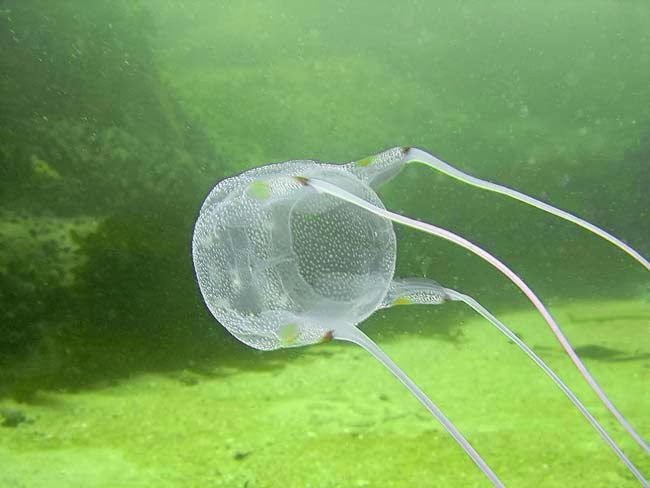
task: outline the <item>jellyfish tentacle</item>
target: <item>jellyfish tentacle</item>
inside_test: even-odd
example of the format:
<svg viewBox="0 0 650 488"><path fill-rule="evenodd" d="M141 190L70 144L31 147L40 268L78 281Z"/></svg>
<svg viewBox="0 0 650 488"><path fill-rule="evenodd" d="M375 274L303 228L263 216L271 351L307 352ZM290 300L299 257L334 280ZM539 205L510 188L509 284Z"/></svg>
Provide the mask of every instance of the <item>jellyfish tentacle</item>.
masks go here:
<svg viewBox="0 0 650 488"><path fill-rule="evenodd" d="M469 185L486 190L504 195L522 202L573 223L600 237L625 252L645 268L650 271L650 262L637 251L607 231L577 216L518 191L498 184L483 180L463 172L429 153L417 148L409 148L404 156L408 163L420 163L437 170L451 177Z"/></svg>
<svg viewBox="0 0 650 488"><path fill-rule="evenodd" d="M440 304L446 301L459 301L464 303L492 324L500 332L517 345L555 384L573 404L603 439L608 446L619 458L643 486L650 486L648 482L637 468L573 392L549 366L510 329L474 299L453 289L445 288L434 281L422 278L396 279L391 285L385 301L386 307L410 304Z"/></svg>
<svg viewBox="0 0 650 488"><path fill-rule="evenodd" d="M441 424L492 483L495 487L504 488L503 483L480 455L454 425L418 386L385 354L381 348L364 333L359 329L353 326L340 326L332 331L333 338L354 343L363 348L389 370L420 402Z"/></svg>
<svg viewBox="0 0 650 488"><path fill-rule="evenodd" d="M612 234L597 226L573 214L511 188L475 177L462 171L431 154L421 149L413 147L395 147L372 156L348 163L344 167L370 186L375 188L395 177L405 165L413 163L420 163L443 173L466 184L485 190L504 195L534 207L579 226L600 237L629 255L646 269L650 271L650 261L633 248Z"/></svg>
<svg viewBox="0 0 650 488"><path fill-rule="evenodd" d="M599 385L576 353L560 327L544 304L528 285L513 271L500 260L480 247L464 238L452 232L425 222L418 221L402 215L375 206L336 186L322 180L305 178L303 183L319 191L341 199L375 214L395 222L447 240L466 249L480 257L497 269L519 288L539 312L573 363L585 380L610 412L625 429L628 433L646 452L650 454L650 447L636 431L620 412Z"/></svg>

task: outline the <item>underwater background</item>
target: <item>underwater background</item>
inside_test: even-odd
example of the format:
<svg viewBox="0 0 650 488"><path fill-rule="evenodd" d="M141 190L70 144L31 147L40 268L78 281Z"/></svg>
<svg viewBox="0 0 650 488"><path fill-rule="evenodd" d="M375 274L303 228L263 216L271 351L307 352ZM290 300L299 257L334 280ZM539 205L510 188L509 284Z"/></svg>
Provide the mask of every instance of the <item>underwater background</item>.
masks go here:
<svg viewBox="0 0 650 488"><path fill-rule="evenodd" d="M192 228L203 199L217 180L263 164L301 158L346 163L397 145L419 146L471 174L518 189L582 217L615 234L647 257L650 253L650 5L646 0L461 1L352 1L0 0L0 487L334 487L489 486L483 476L447 434L389 373L359 347L336 343L265 353L245 347L214 321L203 304L193 273L190 250ZM425 167L409 167L379 191L387 208L450 229L491 251L519 273L547 304L598 381L642 436L650 438L650 287L647 272L619 250L575 226L511 200L462 185ZM373 315L362 327L452 419L508 486L621 487L639 485L558 390L514 347L461 305L399 307ZM511 327L563 377L648 477L650 461L602 409L523 295L490 266L447 242L398 227L398 276L424 276L471 295Z"/></svg>

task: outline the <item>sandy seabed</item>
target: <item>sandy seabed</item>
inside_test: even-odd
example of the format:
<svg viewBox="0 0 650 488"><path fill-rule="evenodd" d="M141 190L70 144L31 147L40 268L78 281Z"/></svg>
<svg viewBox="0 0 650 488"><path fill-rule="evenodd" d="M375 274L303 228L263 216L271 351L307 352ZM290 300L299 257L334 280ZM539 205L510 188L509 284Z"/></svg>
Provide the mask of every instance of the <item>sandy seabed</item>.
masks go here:
<svg viewBox="0 0 650 488"><path fill-rule="evenodd" d="M104 387L73 393L42 392L32 404L17 404L0 400L0 407L20 409L29 420L15 427L0 427L0 488L230 487L234 488L341 487L486 487L491 485L427 411L376 361L355 345L332 343L295 350L261 353L242 349L242 361L258 362L255 370L223 368L216 357L212 370L141 375ZM632 487L640 485L559 390L521 352L481 318L466 321L461 339L452 341L409 333L383 341L381 331L374 325L365 329L459 427L508 487ZM553 308L553 312L575 347L582 348L585 363L622 412L645 438L650 440L650 305L641 301L583 302ZM553 336L535 312L514 312L498 317L524 338L574 390L646 476L650 478L650 460L604 410L561 351Z"/></svg>

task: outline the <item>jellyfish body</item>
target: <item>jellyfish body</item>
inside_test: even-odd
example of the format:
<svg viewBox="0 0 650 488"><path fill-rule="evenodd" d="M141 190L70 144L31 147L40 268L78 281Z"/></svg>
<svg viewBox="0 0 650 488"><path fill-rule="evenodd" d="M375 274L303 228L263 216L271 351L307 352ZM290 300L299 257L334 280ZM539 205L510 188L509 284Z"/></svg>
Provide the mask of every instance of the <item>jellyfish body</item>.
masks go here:
<svg viewBox="0 0 650 488"><path fill-rule="evenodd" d="M245 344L263 350L301 346L336 339L351 341L363 347L391 371L446 429L495 486L503 486L502 482L458 430L426 395L357 326L378 308L415 303L438 304L450 300L463 301L512 340L547 374L578 409L643 486L650 486L643 476L602 427L554 372L504 325L471 297L423 279L394 280L396 241L392 222L397 222L452 241L479 255L505 274L523 291L538 309L594 390L640 445L647 450L647 445L614 407L582 364L547 309L523 281L501 261L472 243L443 229L387 211L374 189L395 176L408 162L422 162L470 184L508 195L582 226L615 244L648 268L648 261L616 238L587 222L513 190L470 177L419 149L393 148L374 156L342 165L335 165L306 160L292 161L259 167L219 182L205 199L194 229L192 251L197 280L206 304L213 315L228 331Z"/></svg>
<svg viewBox="0 0 650 488"><path fill-rule="evenodd" d="M193 256L197 279L206 304L216 319L239 340L254 348L265 350L316 343L327 339L334 328L357 325L379 308L389 288L395 268L396 240L391 222L331 196L307 190L293 177L302 175L325 180L376 206L384 207L373 189L344 168L310 161L294 161L254 169L219 183L205 200L195 227L193 239Z"/></svg>

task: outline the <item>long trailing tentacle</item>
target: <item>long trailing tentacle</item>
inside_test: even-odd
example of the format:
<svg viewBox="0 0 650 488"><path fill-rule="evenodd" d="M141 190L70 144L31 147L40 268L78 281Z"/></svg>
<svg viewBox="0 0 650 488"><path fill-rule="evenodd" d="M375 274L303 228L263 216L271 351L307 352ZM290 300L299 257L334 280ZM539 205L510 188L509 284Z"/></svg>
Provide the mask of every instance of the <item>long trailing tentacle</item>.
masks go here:
<svg viewBox="0 0 650 488"><path fill-rule="evenodd" d="M645 268L650 271L650 262L637 251L607 231L575 215L513 189L472 176L447 163L433 155L421 149L413 147L394 147L376 155L346 164L344 167L363 181L375 188L395 177L406 164L417 163L428 166L466 184L482 189L507 196L549 213L579 226L606 240L629 255Z"/></svg>
<svg viewBox="0 0 650 488"><path fill-rule="evenodd" d="M379 208L360 198L336 186L322 180L312 178L296 177L299 182L316 190L355 205L377 215L403 225L437 236L461 246L485 260L506 276L521 290L542 316L561 345L575 366L606 407L631 436L646 452L650 454L650 447L635 430L614 405L593 377L574 350L567 338L547 308L532 290L519 276L500 260L488 252L464 238L447 230L428 223L415 220L402 215Z"/></svg>
<svg viewBox="0 0 650 488"><path fill-rule="evenodd" d="M454 290L445 288L445 292L452 300L461 301L473 309L489 321L503 334L516 344L535 364L541 368L562 391L599 434L629 470L644 487L650 487L648 482L632 462L574 394L534 351L533 351L515 334L475 300L469 296L458 292Z"/></svg>
<svg viewBox="0 0 650 488"><path fill-rule="evenodd" d="M417 148L409 148L406 152L404 157L408 163L419 163L424 164L462 182L478 188L501 194L517 200L573 223L587 230L609 242L626 253L648 270L650 270L650 262L634 249L615 236L595 225L579 217L518 191L505 186L483 180L465 173L425 151Z"/></svg>
<svg viewBox="0 0 650 488"><path fill-rule="evenodd" d="M587 420L630 471L644 487L650 486L647 481L636 467L588 410L570 389L548 365L512 331L479 303L471 297L452 289L446 288L431 280L419 278L406 279L393 281L382 307L411 304L441 304L448 300L461 301L487 320L493 325L504 335L513 342L547 375L574 405Z"/></svg>
<svg viewBox="0 0 650 488"><path fill-rule="evenodd" d="M495 487L503 488L504 484L449 419L443 413L413 381L362 331L353 326L348 326L335 329L332 333L334 339L352 342L362 347L373 356L389 370L422 404L435 417L491 482Z"/></svg>

